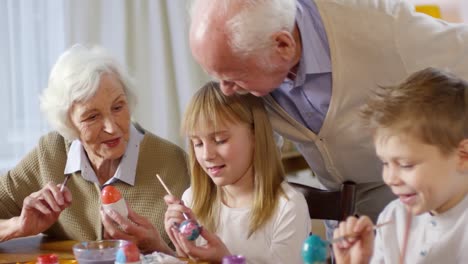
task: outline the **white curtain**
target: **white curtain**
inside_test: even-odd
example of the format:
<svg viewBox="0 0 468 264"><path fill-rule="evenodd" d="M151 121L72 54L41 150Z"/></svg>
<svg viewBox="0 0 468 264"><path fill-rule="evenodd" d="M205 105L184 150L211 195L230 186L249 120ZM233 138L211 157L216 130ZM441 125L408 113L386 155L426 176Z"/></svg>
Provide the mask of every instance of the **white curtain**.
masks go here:
<svg viewBox="0 0 468 264"><path fill-rule="evenodd" d="M100 44L107 48L120 57L121 61L126 65L137 83L138 104L134 117L143 127L182 146L183 141L179 133L180 119L186 104L193 93L207 78L192 59L188 46L188 31L187 0L139 0L135 1L117 0L67 0L66 5L66 24L70 26L66 31L68 43L83 43Z"/></svg>
<svg viewBox="0 0 468 264"><path fill-rule="evenodd" d="M1 0L0 5L0 119L1 124L0 135L0 172L12 166L30 149L37 143L37 139L48 130L47 125L40 115L38 95L47 83L48 71L65 46L63 16L63 3L59 0L52 1L44 0Z"/></svg>
<svg viewBox="0 0 468 264"><path fill-rule="evenodd" d="M462 10L464 11L461 11L462 21L465 21L463 22L468 23L468 2L467 0L463 0L463 2L461 2L460 6L460 10Z"/></svg>
<svg viewBox="0 0 468 264"><path fill-rule="evenodd" d="M38 96L47 83L48 74L53 64L61 52L73 44L80 43L91 45L98 44L108 49L128 68L136 83L136 91L138 102L134 117L143 127L158 135L182 146L183 140L179 133L180 120L186 105L194 91L208 79L192 59L188 46L188 30L187 1L182 0L1 0L0 5L0 83L1 94L0 99L1 120L4 125L0 131L0 170L14 166L23 155L37 144L37 139L49 129L39 110Z"/></svg>

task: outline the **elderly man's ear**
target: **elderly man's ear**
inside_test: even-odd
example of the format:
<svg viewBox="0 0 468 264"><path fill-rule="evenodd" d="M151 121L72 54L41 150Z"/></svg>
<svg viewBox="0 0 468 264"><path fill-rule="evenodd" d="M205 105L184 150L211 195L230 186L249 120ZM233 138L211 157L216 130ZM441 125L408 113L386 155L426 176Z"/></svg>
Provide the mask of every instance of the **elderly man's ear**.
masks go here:
<svg viewBox="0 0 468 264"><path fill-rule="evenodd" d="M272 36L275 42L275 54L280 57L283 61L289 62L294 59L296 52L296 48L298 44L294 39L293 35L290 33L286 31L283 30L276 33Z"/></svg>
<svg viewBox="0 0 468 264"><path fill-rule="evenodd" d="M464 172L468 172L468 139L465 139L460 142L458 149L459 163L459 167L460 171Z"/></svg>

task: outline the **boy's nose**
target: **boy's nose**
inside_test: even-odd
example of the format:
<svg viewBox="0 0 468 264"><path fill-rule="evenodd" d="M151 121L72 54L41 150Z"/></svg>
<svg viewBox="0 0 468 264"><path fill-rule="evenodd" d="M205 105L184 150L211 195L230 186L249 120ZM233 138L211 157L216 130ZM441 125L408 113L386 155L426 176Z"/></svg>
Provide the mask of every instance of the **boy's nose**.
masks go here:
<svg viewBox="0 0 468 264"><path fill-rule="evenodd" d="M387 168L385 168L383 174L383 178L384 182L388 185L397 185L401 184L401 180L399 176L397 171L395 169Z"/></svg>

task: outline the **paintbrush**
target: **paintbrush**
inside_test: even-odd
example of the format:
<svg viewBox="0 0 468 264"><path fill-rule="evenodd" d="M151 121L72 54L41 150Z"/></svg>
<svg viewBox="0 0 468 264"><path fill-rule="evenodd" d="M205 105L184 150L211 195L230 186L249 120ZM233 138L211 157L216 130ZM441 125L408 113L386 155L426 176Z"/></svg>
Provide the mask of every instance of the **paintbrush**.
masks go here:
<svg viewBox="0 0 468 264"><path fill-rule="evenodd" d="M63 192L64 188L66 185L68 181L71 176L71 174L68 174L65 178L65 179L60 188L60 192Z"/></svg>
<svg viewBox="0 0 468 264"><path fill-rule="evenodd" d="M342 240L359 236L356 234L346 234L348 235L344 235L330 240L325 241L331 244L342 241ZM373 230L375 230L381 227L391 223L394 221L392 220L388 220L390 221L383 222L379 224L373 226L372 229Z"/></svg>
<svg viewBox="0 0 468 264"><path fill-rule="evenodd" d="M156 178L157 177L161 184L164 188L168 194L173 196L173 195L169 189L159 175L160 174L156 174ZM185 214L187 213L182 213L184 217L186 220L191 219Z"/></svg>

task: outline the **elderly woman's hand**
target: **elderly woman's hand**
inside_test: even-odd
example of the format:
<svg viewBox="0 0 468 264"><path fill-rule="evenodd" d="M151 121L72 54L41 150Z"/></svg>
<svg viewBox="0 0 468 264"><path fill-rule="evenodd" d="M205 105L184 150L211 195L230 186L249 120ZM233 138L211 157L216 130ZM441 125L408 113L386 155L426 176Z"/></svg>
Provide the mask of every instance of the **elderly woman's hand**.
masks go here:
<svg viewBox="0 0 468 264"><path fill-rule="evenodd" d="M101 216L104 229L104 239L122 239L131 241L135 243L143 253L150 253L157 251L172 255L175 254L162 239L158 231L147 218L139 215L127 205L128 211L128 220L113 210L109 210L108 214L101 208Z"/></svg>
<svg viewBox="0 0 468 264"><path fill-rule="evenodd" d="M35 235L46 230L57 221L61 212L66 208L70 206L72 199L71 193L67 187L64 187L63 192L60 192L61 184L57 184L50 182L40 190L31 194L24 199L21 215L19 217L19 232L20 236L26 236Z"/></svg>
<svg viewBox="0 0 468 264"><path fill-rule="evenodd" d="M177 240L174 235L173 229L177 229L180 224L185 220L183 213L192 219L195 219L193 213L188 207L184 206L182 201L172 195L166 195L164 198L165 202L168 206L165 215L165 230L175 247L177 252L177 255L181 257L189 257L185 253L181 248Z"/></svg>

